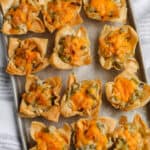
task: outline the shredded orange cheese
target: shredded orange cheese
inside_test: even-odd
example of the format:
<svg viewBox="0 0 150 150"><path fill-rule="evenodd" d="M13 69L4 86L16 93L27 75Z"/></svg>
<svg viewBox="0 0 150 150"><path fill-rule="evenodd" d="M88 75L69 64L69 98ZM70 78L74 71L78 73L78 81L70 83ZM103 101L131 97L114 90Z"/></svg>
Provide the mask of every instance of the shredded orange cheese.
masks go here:
<svg viewBox="0 0 150 150"><path fill-rule="evenodd" d="M53 1L48 3L48 8L47 12L44 12L44 16L45 15L47 20L49 24L53 25L55 28L56 29L57 29L63 26L67 23L69 23L76 17L77 13L76 7L73 5L72 5L70 1L65 1L64 0L57 2L53 2ZM51 12L51 16L50 14Z"/></svg>
<svg viewBox="0 0 150 150"><path fill-rule="evenodd" d="M16 67L17 67L26 72L26 74L30 74L33 70L33 64L37 63L37 64L41 62L41 55L38 49L38 47L36 43L34 41L30 40L25 40L21 45L21 47L18 47L15 51L15 56L14 60Z"/></svg>
<svg viewBox="0 0 150 150"><path fill-rule="evenodd" d="M102 134L102 133L99 128L98 128L95 120L92 120L88 122L82 122L82 126L81 124L78 124L76 131L76 146L77 148L87 145L91 143L91 140L95 145L96 143L96 150L102 150L106 148L106 145L108 142L106 135Z"/></svg>
<svg viewBox="0 0 150 150"><path fill-rule="evenodd" d="M87 84L83 84L81 88L74 94L71 96L71 99L74 105L73 106L73 110L78 110L82 109L86 110L91 109L94 103L94 101L86 92L86 91L89 87L89 85Z"/></svg>
<svg viewBox="0 0 150 150"><path fill-rule="evenodd" d="M33 15L30 14L34 13L38 13L39 9L38 11L38 8L35 7L30 4L29 4L26 2L22 2L16 9L12 8L10 9L6 15L6 16L10 16L12 17L11 24L14 27L10 29L11 34L12 33L15 33L19 30L15 28L22 24L28 25L27 26L27 28L30 29L32 21L32 19Z"/></svg>
<svg viewBox="0 0 150 150"><path fill-rule="evenodd" d="M39 132L35 134L36 139L37 143L38 150L63 150L65 143L63 138L57 133L54 134L50 133L43 132Z"/></svg>
<svg viewBox="0 0 150 150"><path fill-rule="evenodd" d="M100 38L99 40L101 48L101 53L105 56L103 57L107 57L116 56L122 60L125 59L125 55L127 54L131 54L133 49L134 41L132 38L132 36L129 30L130 29L124 28L120 29L119 29L115 31L113 31L104 38Z"/></svg>
<svg viewBox="0 0 150 150"><path fill-rule="evenodd" d="M24 53L25 57L21 56L22 55L15 56L14 62L15 60L15 65L20 68L21 67L23 67L25 72L27 73L25 74L30 74L32 72L33 66L32 65L33 61L37 61L38 59L38 57L39 53L34 51L34 52L31 50L25 50L25 51L22 49L18 49L19 52L20 50L24 51Z"/></svg>
<svg viewBox="0 0 150 150"><path fill-rule="evenodd" d="M31 104L35 102L36 103L39 105L46 106L50 106L51 104L51 99L50 101L52 91L53 90L49 88L45 88L44 84L43 86L39 86L37 85L35 90L33 90L28 93L26 93L23 95L25 100L26 101Z"/></svg>
<svg viewBox="0 0 150 150"><path fill-rule="evenodd" d="M37 55L38 53L37 52L33 52L30 50L26 50L26 54L25 52L26 56L26 62L27 60L26 65L26 73L29 74L31 73L33 68L32 67L32 61L36 60L37 59Z"/></svg>
<svg viewBox="0 0 150 150"><path fill-rule="evenodd" d="M138 131L132 133L130 132L126 129L124 130L119 130L118 134L116 134L120 137L121 137L126 140L127 144L129 148L129 150L136 150L140 147L137 146L141 143L138 142L141 140L141 136L138 132Z"/></svg>
<svg viewBox="0 0 150 150"><path fill-rule="evenodd" d="M114 93L117 98L125 102L128 102L129 100L129 99L133 93L136 88L136 85L133 81L123 77L118 77L115 82L114 85Z"/></svg>
<svg viewBox="0 0 150 150"><path fill-rule="evenodd" d="M70 64L74 65L75 64L76 64L81 57L83 54L84 56L85 51L81 49L83 48L82 47L86 46L87 44L87 40L85 38L75 37L70 36L66 36L64 42L64 50L63 52L64 56L68 56L72 59L70 59Z"/></svg>
<svg viewBox="0 0 150 150"><path fill-rule="evenodd" d="M112 0L91 0L90 4L92 7L92 8L96 9L97 12L98 10L99 16L100 14L102 20L105 21L109 20L109 18L114 18L119 17L119 9L116 3Z"/></svg>

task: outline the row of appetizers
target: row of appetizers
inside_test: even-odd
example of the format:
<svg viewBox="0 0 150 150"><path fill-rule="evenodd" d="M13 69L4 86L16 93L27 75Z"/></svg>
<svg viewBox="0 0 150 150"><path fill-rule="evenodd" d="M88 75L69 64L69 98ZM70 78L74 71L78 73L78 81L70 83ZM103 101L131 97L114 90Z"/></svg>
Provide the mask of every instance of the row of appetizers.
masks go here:
<svg viewBox="0 0 150 150"><path fill-rule="evenodd" d="M74 147L75 150L150 150L150 129L144 122L139 115L135 115L135 116L132 122L128 122L127 118L124 116L121 117L118 123L117 122L117 121L111 118L105 117L100 117L96 119L81 119L77 121L70 126L66 124L61 128L57 128L53 126L48 127L44 124L40 122L32 122L30 130L31 137L35 141L36 145L29 150L69 150Z"/></svg>
<svg viewBox="0 0 150 150"><path fill-rule="evenodd" d="M3 33L9 35L17 35L29 33L27 32L30 31L37 33L42 33L46 31L45 28L46 28L51 32L53 32L65 26L66 25L70 25L70 26L79 24L83 22L83 20L80 15L80 12L82 7L82 3L83 3L83 7L87 16L92 19L101 21L105 21L118 22L125 23L126 21L127 15L126 0L82 0L69 0L1 0L0 3L1 6L3 11L4 21L3 25L2 30ZM42 18L41 20L41 16L42 14Z"/></svg>
<svg viewBox="0 0 150 150"><path fill-rule="evenodd" d="M72 69L72 68L90 64L92 62L90 46L90 42L85 28L81 27L77 30L75 30L68 26L66 26L58 31L55 38L55 44L52 55L47 57L47 51L48 39L38 38L27 38L22 40L17 38L10 38L9 41L8 52L9 62L7 68L7 72L14 75L25 75L37 72L43 69L49 65L49 64L59 69ZM135 50L138 40L137 34L131 26L125 25L117 27L105 25L99 37L99 50L98 48L99 59L102 67L108 70L114 68L117 70L124 70L125 66L129 59L133 59L135 54Z"/></svg>
<svg viewBox="0 0 150 150"><path fill-rule="evenodd" d="M61 79L58 77L52 77L45 80L41 80L37 77L33 75L28 75L26 79L25 89L25 93L22 94L22 99L20 107L20 113L22 117L31 118L41 116L48 120L58 122L60 114L65 117L71 117L76 115L90 117L94 117L98 116L101 107L102 101L102 84L100 80L89 80L77 81L77 80L74 74L70 74L68 81L68 86L62 98L60 98L61 84ZM127 111L135 109L143 106L147 104L150 100L150 86L143 82L139 80L135 74L137 67L136 60L131 60L128 63L126 70L125 70L115 78L113 82L109 82L105 84L105 91L107 99L111 104L114 108L119 109L123 111Z"/></svg>

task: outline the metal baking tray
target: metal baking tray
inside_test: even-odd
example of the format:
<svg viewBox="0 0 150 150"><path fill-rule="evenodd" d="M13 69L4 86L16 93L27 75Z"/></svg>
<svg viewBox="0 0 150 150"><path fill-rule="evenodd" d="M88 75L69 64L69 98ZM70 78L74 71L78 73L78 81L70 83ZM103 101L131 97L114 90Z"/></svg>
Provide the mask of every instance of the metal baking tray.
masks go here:
<svg viewBox="0 0 150 150"><path fill-rule="evenodd" d="M50 76L55 76L57 75L61 77L63 82L63 88L61 89L66 89L66 84L68 77L69 73L74 72L79 80L89 79L93 79L97 78L102 80L103 85L108 81L112 81L114 77L118 74L118 72L113 70L109 71L107 71L101 68L98 59L97 51L98 47L98 37L101 30L105 23L92 20L87 18L82 10L81 14L82 18L83 16L84 22L82 26L85 26L88 32L91 43L91 51L93 60L91 65L77 68L73 70L66 71L55 69L50 66L37 74L41 79L44 79ZM58 127L62 126L65 122L71 123L71 122L75 121L80 117L74 117L67 119L60 117L59 121L58 123L54 123L50 121L47 121L41 118L29 119L24 119L19 116L18 112L19 106L21 99L21 95L24 91L25 77L11 76L10 77L12 82L14 98L14 110L16 113L16 117L18 124L18 130L22 144L22 150L26 150L33 146L33 142L30 137L29 131L31 122L34 120L42 121L49 125L54 125ZM100 115L103 116L109 116L117 119L118 118L122 115L124 115L128 116L129 120L138 112L147 123L150 118L150 116L148 116L148 110L150 107L150 105L145 105L147 106L132 111L126 112L122 112L113 108L112 107L107 101L104 95L103 93L103 99L102 106L100 111ZM140 69L138 73L141 80L146 82L148 81L148 77L144 68L142 52L141 46L139 41L136 50L136 57L140 65ZM21 38L34 37L44 37L49 39L49 46L48 48L49 54L52 52L54 44L54 34L47 33L43 34L36 34L30 33L30 34L22 36L18 36ZM130 0L127 0L128 14L128 24L129 24L137 30L136 25L131 6L131 4ZM0 38L3 43L3 49L7 52L7 37L1 34ZM116 24L112 23L114 24L112 25L118 25ZM7 57L7 53L6 54L6 59Z"/></svg>

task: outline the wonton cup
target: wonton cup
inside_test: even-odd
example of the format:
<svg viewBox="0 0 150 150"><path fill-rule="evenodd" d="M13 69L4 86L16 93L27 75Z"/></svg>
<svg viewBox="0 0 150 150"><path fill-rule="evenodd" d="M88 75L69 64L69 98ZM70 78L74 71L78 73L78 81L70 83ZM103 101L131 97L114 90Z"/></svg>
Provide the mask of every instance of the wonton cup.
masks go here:
<svg viewBox="0 0 150 150"><path fill-rule="evenodd" d="M68 150L70 149L70 145L71 133L72 133L71 128L68 124L66 124L61 128L57 128L53 126L46 127L46 125L40 122L33 121L31 125L30 132L32 139L37 143L34 147L30 148L30 150L34 150L45 149L45 150L54 149L54 148L58 150Z"/></svg>
<svg viewBox="0 0 150 150"><path fill-rule="evenodd" d="M131 149L142 150L150 150L150 130L143 120L141 118L139 115L135 115L135 116L132 122L128 122L127 119L128 118L124 116L120 118L120 120L119 124L115 129L113 132L112 136L111 134L109 149L113 149L117 150L126 149L133 150Z"/></svg>
<svg viewBox="0 0 150 150"><path fill-rule="evenodd" d="M117 70L123 70L125 66L124 66L128 59L134 58L136 46L138 41L138 36L137 34L131 26L127 25L117 27L108 25L105 25L100 35L99 40L99 48L98 52L99 56L99 61L101 65L104 69L109 70L113 68Z"/></svg>
<svg viewBox="0 0 150 150"><path fill-rule="evenodd" d="M31 73L35 73L40 71L45 68L49 65L48 58L46 58L47 49L48 39L36 38L29 38L22 40L15 38L11 38L9 39L8 54L8 60L9 58L8 64L6 69L7 73L14 75L18 75L23 76Z"/></svg>
<svg viewBox="0 0 150 150"><path fill-rule="evenodd" d="M136 74L137 68L138 70L137 63L135 60L129 60L131 61L127 63L126 68L123 72L116 77L115 78L113 82L109 82L105 84L105 88L107 100L109 101L114 108L126 111L132 110L137 108L142 107L147 104L150 100L150 86L147 84L139 80L139 79Z"/></svg>
<svg viewBox="0 0 150 150"><path fill-rule="evenodd" d="M48 120L55 121L53 122L58 122L58 121L60 114L60 105L59 101L60 97L59 95L61 88L61 82L60 78L56 77L52 77L45 80L41 80L37 77L33 75L28 75L26 79L25 89L25 93L22 94L22 98L20 106L20 113L22 117L29 118L33 118L41 116Z"/></svg>
<svg viewBox="0 0 150 150"><path fill-rule="evenodd" d="M3 12L4 18L4 22L2 27L2 31L4 34L11 35L18 35L25 34L29 31L31 31L37 33L41 33L45 32L45 27L42 21L39 16L41 9L41 7L40 2L39 2L35 0L20 0L22 1L16 0L3 0L0 2Z"/></svg>
<svg viewBox="0 0 150 150"><path fill-rule="evenodd" d="M73 139L73 143L75 147L76 150L86 149L95 149L102 150L107 149L108 145L109 145L109 141L108 136L109 134L113 133L114 130L116 126L116 122L114 119L106 117L100 117L100 118L88 120L89 119L81 119L79 120L75 123L73 123L73 132L74 130Z"/></svg>
<svg viewBox="0 0 150 150"><path fill-rule="evenodd" d="M70 26L82 23L82 19L79 14L82 6L82 0L59 0L53 1L55 0L50 0L46 2L45 3L45 4L42 11L43 17L43 18L45 25L50 32L54 32L54 31L63 27L67 25L71 25Z"/></svg>
<svg viewBox="0 0 150 150"><path fill-rule="evenodd" d="M84 80L80 82L77 81L75 76L72 73L69 77L68 82L68 87L65 94L63 96L61 102L61 114L65 117L69 117L77 115L83 116L87 116L94 117L98 116L99 111L102 101L101 97L102 93L101 81L99 80Z"/></svg>
<svg viewBox="0 0 150 150"><path fill-rule="evenodd" d="M100 21L104 21L117 22L125 23L127 18L127 13L126 0L118 0L120 1L112 0L83 0L84 8L84 10L87 16L92 19Z"/></svg>
<svg viewBox="0 0 150 150"><path fill-rule="evenodd" d="M82 27L76 31L70 27L68 26L66 26L58 31L56 35L55 42L55 46L54 51L51 56L50 59L50 64L55 67L59 69L65 69L63 70L70 69L77 67L87 65L91 63L90 46L90 42L86 31L85 28Z"/></svg>

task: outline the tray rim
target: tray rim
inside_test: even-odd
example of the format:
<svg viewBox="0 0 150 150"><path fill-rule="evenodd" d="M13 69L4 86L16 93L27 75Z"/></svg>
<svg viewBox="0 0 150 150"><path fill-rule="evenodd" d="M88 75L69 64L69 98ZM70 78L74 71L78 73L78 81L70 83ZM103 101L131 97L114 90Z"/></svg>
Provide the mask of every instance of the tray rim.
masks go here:
<svg viewBox="0 0 150 150"><path fill-rule="evenodd" d="M16 115L17 125L19 133L19 137L21 138L21 146L23 150L28 150L27 144L26 135L23 123L23 118L21 118L18 112L19 106L18 96L17 87L17 81L16 76L12 75L8 75L10 76L10 81L11 79L13 93L14 105L15 110L14 110ZM143 72L142 76L144 77L145 82L148 82L148 74L147 74L144 62L144 57L142 51L142 47L141 42L139 37L139 40L137 46L139 50L140 55L141 67L143 68L141 68ZM126 0L127 3L128 13L130 12L131 17L132 21L132 25L136 31L138 33L139 33L138 31L137 22L134 15L133 8L132 4L130 0ZM0 37L2 41L2 47L3 47L5 52L5 56L8 63L7 55L6 40L5 40L7 36L1 33L0 36Z"/></svg>

